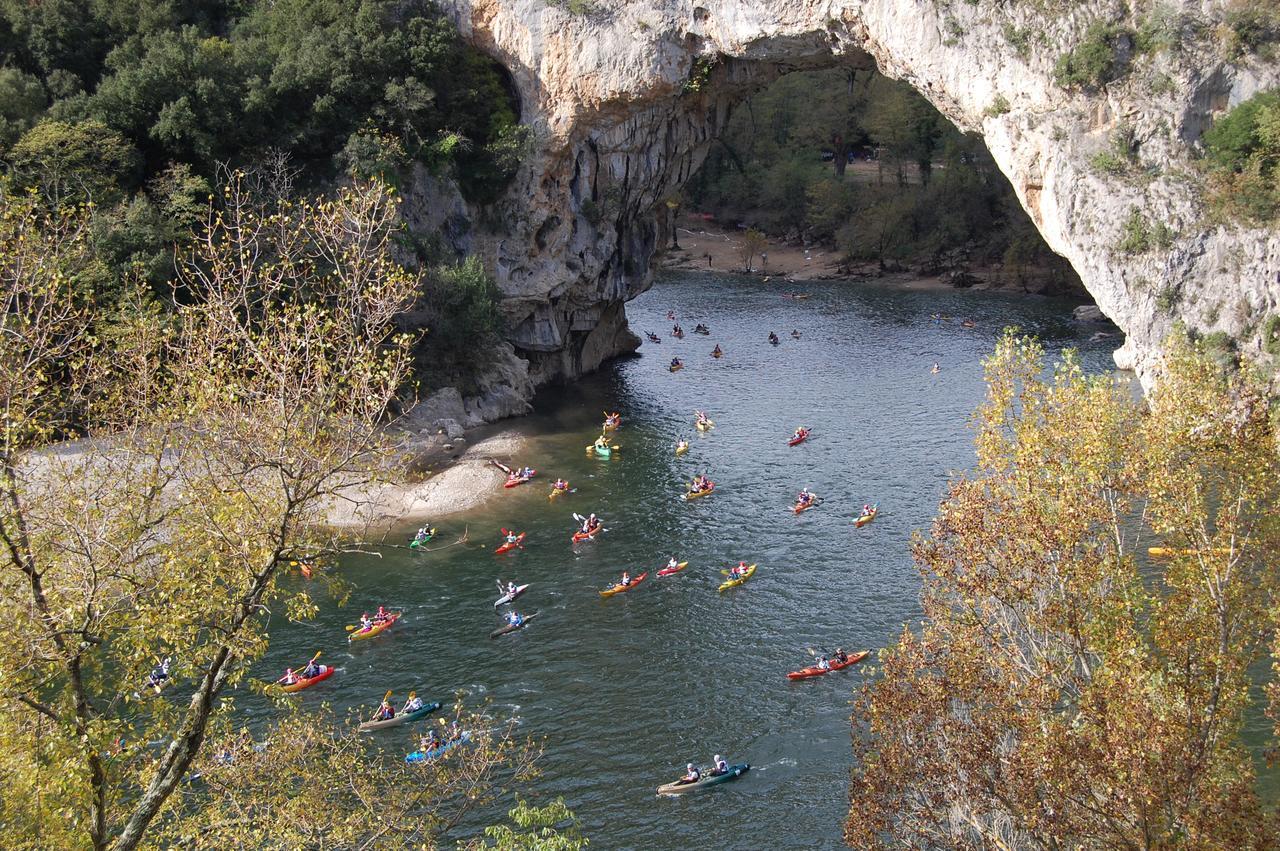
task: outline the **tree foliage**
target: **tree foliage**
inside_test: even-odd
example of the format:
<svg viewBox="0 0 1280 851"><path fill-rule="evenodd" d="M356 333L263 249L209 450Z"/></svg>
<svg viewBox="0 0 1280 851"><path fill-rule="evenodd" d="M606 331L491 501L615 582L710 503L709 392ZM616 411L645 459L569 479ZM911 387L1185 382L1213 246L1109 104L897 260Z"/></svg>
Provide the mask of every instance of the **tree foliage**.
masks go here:
<svg viewBox="0 0 1280 851"><path fill-rule="evenodd" d="M1220 215L1256 223L1272 222L1280 212L1280 188L1276 185L1280 172L1280 91L1272 90L1260 93L1243 102L1218 119L1203 137L1204 157L1211 188L1211 203Z"/></svg>
<svg viewBox="0 0 1280 851"><path fill-rule="evenodd" d="M1278 578L1269 564L1280 549L1280 456L1276 419L1247 375L1223 372L1204 351L1182 338L1171 339L1160 384L1144 412L1104 376L1087 378L1069 353L1048 377L1039 345L1008 332L986 365L987 400L976 416L978 469L951 484L930 535L912 543L923 577L925 622L882 653L883 678L862 690L855 711L855 767L846 837L854 847L973 848L1274 848L1277 826L1259 801L1253 762L1240 737L1246 711L1259 712L1249 668L1266 658L1276 625ZM1141 545L1151 532L1175 553L1169 561L1145 564ZM1269 679L1270 709L1280 706L1280 692Z"/></svg>

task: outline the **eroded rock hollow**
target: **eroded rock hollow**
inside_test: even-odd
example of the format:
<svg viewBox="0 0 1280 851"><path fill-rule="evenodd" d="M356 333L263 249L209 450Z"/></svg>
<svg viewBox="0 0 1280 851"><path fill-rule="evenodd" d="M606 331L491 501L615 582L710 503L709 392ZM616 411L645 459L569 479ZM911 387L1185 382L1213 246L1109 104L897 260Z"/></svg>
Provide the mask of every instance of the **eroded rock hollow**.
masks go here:
<svg viewBox="0 0 1280 851"><path fill-rule="evenodd" d="M1090 2L1066 3L1067 14L1047 15L1035 4L917 0L710 0L608 0L574 9L537 0L447 0L466 38L505 63L521 96L524 119L534 130L535 150L504 200L479 216L473 247L483 255L505 292L511 342L528 362L533 384L577 375L638 344L626 325L623 304L649 286L664 198L693 174L737 101L789 70L844 65L871 67L910 83L961 129L980 133L1047 243L1072 263L1100 307L1127 335L1115 359L1150 383L1158 344L1178 319L1200 332L1225 331L1246 351L1258 346L1259 327L1280 311L1280 239L1275 230L1209 223L1193 161L1197 142L1216 114L1280 81L1280 67L1244 57L1228 62L1209 45L1117 58L1127 66L1118 79L1093 91L1069 90L1054 82L1054 63L1110 5ZM1140 251L1122 250L1125 228L1137 220L1164 224L1165 239ZM1121 134L1134 166L1119 176L1090 165L1098 152L1114 149ZM1038 34L1029 51L1009 36L1022 30ZM1199 15L1214 3L1183 2L1180 10Z"/></svg>

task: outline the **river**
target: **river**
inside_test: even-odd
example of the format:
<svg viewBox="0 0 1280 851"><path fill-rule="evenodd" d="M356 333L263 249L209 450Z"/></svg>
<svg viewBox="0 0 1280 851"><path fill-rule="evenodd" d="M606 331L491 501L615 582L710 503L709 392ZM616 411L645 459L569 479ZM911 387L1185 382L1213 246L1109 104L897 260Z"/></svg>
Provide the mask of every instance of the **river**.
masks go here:
<svg viewBox="0 0 1280 851"><path fill-rule="evenodd" d="M421 555L399 548L344 560L342 570L357 589L342 610L327 602L313 623L277 625L260 676L271 679L286 665L322 648L338 676L298 697L306 704L374 705L387 688L447 701L458 689L519 717L523 731L546 742L534 800L563 795L597 848L680 849L713 842L733 848L839 848L850 764L849 703L867 668L860 666L817 679L791 683L784 674L812 661L807 648L879 649L918 617L918 577L907 548L913 531L927 530L949 475L973 464L971 413L982 399L981 362L1006 324L1038 334L1050 350L1078 346L1087 369L1108 370L1117 339L1090 341L1094 328L1078 326L1062 301L984 293L906 291L872 284L820 283L793 285L811 298L787 300L775 288L729 276L682 272L665 276L627 308L633 329L662 335L662 340L576 384L542 393L521 428L532 437L525 463L540 471L536 482L500 494L481 510L439 522L445 543L468 529L471 543ZM653 789L716 753L753 765L746 777L719 789L675 799L658 798ZM517 608L542 614L524 630L493 642L495 578L533 583ZM340 626L382 602L407 614L386 636L349 648ZM689 570L608 599L597 594L627 568L634 574L659 567L670 553L690 562ZM621 411L620 451L608 462L586 456L605 409ZM608 530L596 542L570 547L574 512L598 512ZM721 595L719 569L741 559L761 565L750 583ZM681 483L694 471L707 471L718 485L715 495L686 504ZM494 556L500 525L528 532L525 548L512 556ZM796 492L806 484L826 500L800 517L789 511ZM861 530L850 522L864 502L879 502L882 515ZM706 409L718 427L704 436L691 428L694 408ZM549 503L549 484L559 474L578 490ZM788 448L790 430L803 423L814 430L809 442ZM671 338L667 310L675 310L688 336ZM674 440L683 434L694 444L684 458L673 455ZM382 734L390 745L409 741L404 730ZM678 353L688 367L673 375L666 365ZM711 326L710 337L691 333L699 320ZM770 329L783 338L776 348L765 341ZM708 356L716 342L726 351L719 361Z"/></svg>

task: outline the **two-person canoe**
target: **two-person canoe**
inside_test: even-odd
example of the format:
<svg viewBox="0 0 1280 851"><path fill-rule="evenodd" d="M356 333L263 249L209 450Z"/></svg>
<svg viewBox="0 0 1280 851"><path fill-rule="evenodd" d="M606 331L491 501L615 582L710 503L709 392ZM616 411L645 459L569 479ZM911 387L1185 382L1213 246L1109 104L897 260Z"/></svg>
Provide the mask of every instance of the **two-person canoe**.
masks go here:
<svg viewBox="0 0 1280 851"><path fill-rule="evenodd" d="M648 570L631 579L630 584L624 585L620 582L606 589L599 592L602 597L606 597L631 590L646 579L648 575Z"/></svg>
<svg viewBox="0 0 1280 851"><path fill-rule="evenodd" d="M687 501L689 501L707 496L715 491L715 486L713 482L710 487L704 490L698 491L688 491L685 493L683 498Z"/></svg>
<svg viewBox="0 0 1280 851"><path fill-rule="evenodd" d="M571 542L576 543L593 539L603 530L602 524L596 526L596 528L589 532L584 532L580 531L576 532L572 535Z"/></svg>
<svg viewBox="0 0 1280 851"><path fill-rule="evenodd" d="M463 731L458 738L444 743L426 752L416 751L405 756L405 763L429 762L433 761L457 746L469 743L471 739L471 732Z"/></svg>
<svg viewBox="0 0 1280 851"><path fill-rule="evenodd" d="M522 484L526 483L536 476L537 471L533 470L528 476L509 476L504 485L505 488L512 488Z"/></svg>
<svg viewBox="0 0 1280 851"><path fill-rule="evenodd" d="M358 728L358 732L367 732L395 727L415 721L441 708L441 703L437 702L425 704L418 709L411 712L398 714L390 719L366 721L360 724Z"/></svg>
<svg viewBox="0 0 1280 851"><path fill-rule="evenodd" d="M793 507L793 511L795 514L799 514L814 507L818 504L819 499L815 493L812 499L805 503L797 502Z"/></svg>
<svg viewBox="0 0 1280 851"><path fill-rule="evenodd" d="M495 554L503 554L515 549L520 546L525 538L527 533L522 532L516 537L515 541L506 541L495 549Z"/></svg>
<svg viewBox="0 0 1280 851"><path fill-rule="evenodd" d="M515 590L507 593L503 595L494 602L494 607L497 608L512 602L526 591L530 584L518 585Z"/></svg>
<svg viewBox="0 0 1280 851"><path fill-rule="evenodd" d="M318 674L309 678L298 676L293 684L283 684L279 685L280 691L288 693L295 693L310 687L332 676L336 669L332 666L320 665Z"/></svg>
<svg viewBox="0 0 1280 851"><path fill-rule="evenodd" d="M490 638L493 639L505 635L523 628L540 613L536 611L524 617L519 625L508 623L490 633Z"/></svg>
<svg viewBox="0 0 1280 851"><path fill-rule="evenodd" d="M709 773L703 774L699 780L694 782L687 782L680 780L659 786L656 792L661 795L674 795L701 790L706 788L735 780L750 769L750 765L746 763L730 765L724 774L717 775Z"/></svg>
<svg viewBox="0 0 1280 851"><path fill-rule="evenodd" d="M863 660L870 652L865 650L848 655L847 659L842 663L835 660L830 660L830 666L827 670L815 665L806 667L797 671L789 672L787 678L793 680L803 679L821 676L853 665Z"/></svg>
<svg viewBox="0 0 1280 851"><path fill-rule="evenodd" d="M416 537L412 540L410 542L408 546L412 549L416 549L432 540L437 533L438 529L431 528L425 536L420 538Z"/></svg>
<svg viewBox="0 0 1280 851"><path fill-rule="evenodd" d="M788 442L788 446L794 446L806 440L810 433L807 429L800 434L800 435L792 437Z"/></svg>
<svg viewBox="0 0 1280 851"><path fill-rule="evenodd" d="M875 519L878 513L878 506L873 506L870 513L862 515L854 519L855 526L860 528Z"/></svg>
<svg viewBox="0 0 1280 851"><path fill-rule="evenodd" d="M679 563L674 567L665 567L658 570L656 575L659 577L664 577L674 575L686 569L689 563L687 560Z"/></svg>
<svg viewBox="0 0 1280 851"><path fill-rule="evenodd" d="M348 637L350 641L354 641L365 640L374 637L388 629L399 620L403 613L401 612L391 613L386 620L380 623L375 623L366 629L357 629L351 632Z"/></svg>
<svg viewBox="0 0 1280 851"><path fill-rule="evenodd" d="M722 592L738 586L744 583L754 575L757 565L752 563L743 575L736 578L731 578L724 582L718 587L718 591Z"/></svg>

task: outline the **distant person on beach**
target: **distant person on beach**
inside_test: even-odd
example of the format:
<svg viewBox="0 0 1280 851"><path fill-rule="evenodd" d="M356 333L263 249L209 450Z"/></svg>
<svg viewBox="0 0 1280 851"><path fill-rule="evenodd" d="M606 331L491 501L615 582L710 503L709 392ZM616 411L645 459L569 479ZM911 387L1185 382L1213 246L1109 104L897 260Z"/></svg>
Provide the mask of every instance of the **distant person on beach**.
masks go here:
<svg viewBox="0 0 1280 851"><path fill-rule="evenodd" d="M706 256L708 268L712 268L712 256L709 252Z"/></svg>

